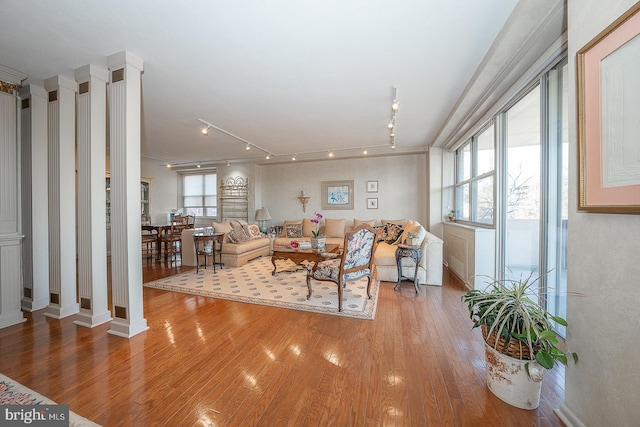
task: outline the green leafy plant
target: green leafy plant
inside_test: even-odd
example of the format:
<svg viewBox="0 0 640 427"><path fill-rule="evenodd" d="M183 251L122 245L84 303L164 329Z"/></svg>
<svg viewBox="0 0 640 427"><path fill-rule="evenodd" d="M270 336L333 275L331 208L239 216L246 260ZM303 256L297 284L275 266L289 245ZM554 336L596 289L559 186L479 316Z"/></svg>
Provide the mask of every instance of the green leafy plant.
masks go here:
<svg viewBox="0 0 640 427"><path fill-rule="evenodd" d="M531 356L528 360L534 360L543 368L552 369L556 362L560 362L566 365L570 356L575 364L578 360L577 354L561 347L557 334L553 330L554 322L560 325L567 326L566 320L558 316L551 315L547 310L536 301L536 296L532 289L541 276L534 279L532 271L527 278L516 279L492 280L486 290L470 290L462 297L462 301L467 305L474 328L484 326L486 330L485 341L501 353L513 339L523 343ZM528 373L528 362L525 366Z"/></svg>

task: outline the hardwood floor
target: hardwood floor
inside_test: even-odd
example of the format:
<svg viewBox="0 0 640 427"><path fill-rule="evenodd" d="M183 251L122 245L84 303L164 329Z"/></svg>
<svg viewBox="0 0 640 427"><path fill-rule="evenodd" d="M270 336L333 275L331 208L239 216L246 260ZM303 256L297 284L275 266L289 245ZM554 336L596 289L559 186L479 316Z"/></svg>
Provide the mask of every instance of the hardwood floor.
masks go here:
<svg viewBox="0 0 640 427"><path fill-rule="evenodd" d="M473 330L460 297L465 289L445 273L444 287L422 286L417 297L410 282L394 293L393 284L382 282L376 318L370 321L246 304L144 288L145 314L150 330L128 340L107 334L108 324L89 329L72 324L73 316L60 320L43 317L43 311L26 314L27 322L0 330L0 372L103 426L501 426L563 426L553 411L563 402L563 368L545 373L540 408L530 411L514 408L496 398L485 386L484 353L480 331ZM190 269L143 262L145 282Z"/></svg>

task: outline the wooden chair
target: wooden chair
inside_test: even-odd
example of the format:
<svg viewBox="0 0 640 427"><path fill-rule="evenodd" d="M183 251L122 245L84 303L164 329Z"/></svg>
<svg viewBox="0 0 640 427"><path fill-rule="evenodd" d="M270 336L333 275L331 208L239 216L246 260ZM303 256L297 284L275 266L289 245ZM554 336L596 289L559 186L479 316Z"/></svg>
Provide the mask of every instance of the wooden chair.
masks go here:
<svg viewBox="0 0 640 427"><path fill-rule="evenodd" d="M147 258L153 259L153 252L155 248L159 257L159 246L158 233L157 229L150 228L146 228L145 229L143 225L142 233L142 237L143 253L146 249Z"/></svg>
<svg viewBox="0 0 640 427"><path fill-rule="evenodd" d="M343 254L337 258L329 259L315 264L307 273L307 284L309 291L307 299L311 297L311 279L322 281L332 281L338 285L338 305L339 311L342 311L343 288L345 287L347 282L353 281L364 277L368 277L367 292L368 299L371 299L370 289L373 273L373 257L377 244L376 231L369 225L363 224L353 229L353 230L345 236ZM329 257L335 254L325 254Z"/></svg>
<svg viewBox="0 0 640 427"><path fill-rule="evenodd" d="M187 227L190 228L195 228L195 215L187 215Z"/></svg>
<svg viewBox="0 0 640 427"><path fill-rule="evenodd" d="M171 226L165 230L163 234L159 236L158 241L161 243L165 243L167 247L167 251L171 258L169 259L176 260L178 251L181 253L181 244L182 232L187 226L187 216L174 216L171 221Z"/></svg>

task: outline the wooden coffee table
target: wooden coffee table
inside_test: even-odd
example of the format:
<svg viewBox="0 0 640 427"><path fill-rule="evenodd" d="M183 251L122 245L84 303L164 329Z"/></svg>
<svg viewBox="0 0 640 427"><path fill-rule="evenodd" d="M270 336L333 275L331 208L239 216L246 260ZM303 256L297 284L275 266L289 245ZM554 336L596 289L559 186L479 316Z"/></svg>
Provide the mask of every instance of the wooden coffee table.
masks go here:
<svg viewBox="0 0 640 427"><path fill-rule="evenodd" d="M274 250L271 260L274 268L271 274L275 276L277 273L276 260L285 260L289 259L299 266L303 261L314 262L319 262L327 259L322 256L322 253L331 253L340 254L340 249L338 244L328 244L322 249L297 249L289 248L278 250Z"/></svg>

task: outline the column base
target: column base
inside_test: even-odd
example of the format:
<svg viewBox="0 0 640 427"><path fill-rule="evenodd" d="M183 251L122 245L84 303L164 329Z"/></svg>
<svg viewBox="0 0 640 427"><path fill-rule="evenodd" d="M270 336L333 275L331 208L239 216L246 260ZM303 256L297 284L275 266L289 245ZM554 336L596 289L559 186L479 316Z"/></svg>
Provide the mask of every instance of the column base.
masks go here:
<svg viewBox="0 0 640 427"><path fill-rule="evenodd" d="M48 317L51 317L56 319L60 319L75 314L79 312L79 303L75 303L64 307L62 307L56 304L51 304L47 306L44 315Z"/></svg>
<svg viewBox="0 0 640 427"><path fill-rule="evenodd" d="M23 298L21 302L21 308L26 311L31 312L39 310L46 308L49 302L47 299L43 299L35 301L29 298Z"/></svg>
<svg viewBox="0 0 640 427"><path fill-rule="evenodd" d="M81 311L76 314L76 318L73 322L74 324L90 328L103 324L112 320L111 314L108 310L100 314L93 314L90 312Z"/></svg>
<svg viewBox="0 0 640 427"><path fill-rule="evenodd" d="M130 324L125 321L119 320L111 320L111 327L108 333L125 338L130 338L136 335L149 329L147 325L146 319L142 319L132 324Z"/></svg>
<svg viewBox="0 0 640 427"><path fill-rule="evenodd" d="M17 314L10 316L5 316L7 317L0 316L0 329L21 323L26 322L27 319L23 317L23 316L22 312L18 312Z"/></svg>

